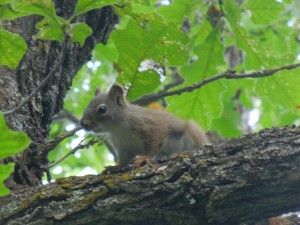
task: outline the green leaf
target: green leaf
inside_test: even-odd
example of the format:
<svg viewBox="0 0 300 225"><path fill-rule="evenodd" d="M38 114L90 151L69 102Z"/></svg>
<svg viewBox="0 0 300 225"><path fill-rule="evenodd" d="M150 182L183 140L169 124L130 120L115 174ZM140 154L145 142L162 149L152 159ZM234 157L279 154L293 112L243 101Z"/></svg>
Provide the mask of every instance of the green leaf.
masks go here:
<svg viewBox="0 0 300 225"><path fill-rule="evenodd" d="M174 22L177 26L181 26L185 21L187 23L181 28L185 29L188 28L188 30L193 28L199 24L199 15L201 18L201 23L204 18L204 14L207 10L210 5L201 0L192 0L194 1L186 0L172 0L169 5L163 5L159 7L158 6L157 12L165 17L169 22ZM197 11L202 13L197 13L198 15L195 14L196 10Z"/></svg>
<svg viewBox="0 0 300 225"><path fill-rule="evenodd" d="M0 4L2 5L10 3L11 0L0 0Z"/></svg>
<svg viewBox="0 0 300 225"><path fill-rule="evenodd" d="M28 15L26 14L28 13L24 13L13 10L10 4L5 4L7 5L0 5L0 18L4 18L5 19L10 20L20 17Z"/></svg>
<svg viewBox="0 0 300 225"><path fill-rule="evenodd" d="M257 79L256 89L256 93L261 97L265 99L268 99L271 104L280 107L284 110L289 110L294 113L300 115L300 108L299 110L300 102L300 93L299 89L300 79L299 72L300 74L300 68L286 71L281 71L270 77L260 78L262 79Z"/></svg>
<svg viewBox="0 0 300 225"><path fill-rule="evenodd" d="M30 140L24 132L15 132L9 129L6 125L4 118L2 114L0 114L0 142L1 140L0 147L0 161L8 157L16 154L20 152L26 148L30 144ZM4 186L3 182L11 173L13 171L14 165L13 163L8 163L10 164L4 165L0 164L0 196L3 195L9 194L11 192Z"/></svg>
<svg viewBox="0 0 300 225"><path fill-rule="evenodd" d="M26 12L28 15L32 14L36 14L51 18L55 20L56 20L56 14L55 7L52 0L13 0L12 2L12 6L14 10L22 12Z"/></svg>
<svg viewBox="0 0 300 225"><path fill-rule="evenodd" d="M193 45L197 46L203 43L212 31L212 28L210 24L207 20L203 20L203 22L197 27L198 29L194 31L194 33L191 38L192 39L192 43ZM197 26L196 24L195 28Z"/></svg>
<svg viewBox="0 0 300 225"><path fill-rule="evenodd" d="M78 15L94 9L101 8L105 6L115 4L119 2L119 0L78 0L77 4L75 9L74 16L77 16Z"/></svg>
<svg viewBox="0 0 300 225"><path fill-rule="evenodd" d="M14 163L10 163L5 165L0 164L0 196L2 196L10 194L10 190L4 186L3 182L4 182L13 171L14 167Z"/></svg>
<svg viewBox="0 0 300 225"><path fill-rule="evenodd" d="M37 24L36 23L36 28L40 30L39 31L37 35L38 38L49 40L54 40L63 42L64 40L64 29L62 25L61 24L65 23L65 20L62 18L58 17L60 22L51 18L47 17Z"/></svg>
<svg viewBox="0 0 300 225"><path fill-rule="evenodd" d="M231 138L240 136L241 134L241 130L239 130L239 129L241 122L241 114L234 110L235 105L231 98L227 98L223 97L224 109L224 110L221 117L213 120L212 126L212 130L213 130L217 131L221 138L222 137Z"/></svg>
<svg viewBox="0 0 300 225"><path fill-rule="evenodd" d="M225 17L226 15L226 17L229 21L231 25L234 24L239 24L241 20L242 16L242 12L241 8L237 5L236 1L232 0L227 0L229 1L224 2L224 8L226 11Z"/></svg>
<svg viewBox="0 0 300 225"><path fill-rule="evenodd" d="M79 42L81 46L85 43L86 38L92 34L92 30L87 24L80 22L78 23L71 24L71 28L72 32L71 36L71 40L74 42L78 41Z"/></svg>
<svg viewBox="0 0 300 225"><path fill-rule="evenodd" d="M12 68L16 68L18 66L19 62L25 53L27 49L27 46L25 41L19 36L3 30L0 30L0 53L1 51L0 58L0 65L6 65Z"/></svg>
<svg viewBox="0 0 300 225"><path fill-rule="evenodd" d="M0 160L16 154L27 148L30 143L30 140L27 135L23 132L15 132L9 129L6 125L4 118L2 114L0 114L0 131L1 129L0 136L1 143L0 146Z"/></svg>
<svg viewBox="0 0 300 225"><path fill-rule="evenodd" d="M172 22L178 26L181 26L184 20L187 16L188 15L192 14L192 16L194 16L195 8L196 10L199 6L199 5L203 4L202 1L179 0L178 0L173 0L175 1L171 1L171 5L162 6L158 8L158 13L162 15L170 22Z"/></svg>
<svg viewBox="0 0 300 225"><path fill-rule="evenodd" d="M268 63L275 67L278 66L285 64L289 64L294 63L295 57L298 53L297 49L297 45L298 45L296 41L292 41L291 42L290 37L294 35L294 30L290 29L285 25L281 26L277 26L276 30L272 29L268 29L264 31L260 37L256 42L260 49L264 49L266 50L268 55L271 55L270 60L274 63ZM277 63L280 62L280 64Z"/></svg>
<svg viewBox="0 0 300 225"><path fill-rule="evenodd" d="M101 62L105 60L106 60L110 61L107 63L110 63L117 60L118 54L115 48L115 47L112 42L110 38L106 44L100 43L99 43L93 51L94 58L97 60L100 60Z"/></svg>
<svg viewBox="0 0 300 225"><path fill-rule="evenodd" d="M213 120L212 129L216 131L222 137L231 138L239 136L244 132L242 124L245 122L242 119L242 114L244 110L253 108L252 98L254 90L254 80L248 79L239 79L235 80L223 80L223 83L227 90L223 93L222 102L224 106L224 110L221 117Z"/></svg>
<svg viewBox="0 0 300 225"><path fill-rule="evenodd" d="M235 22L238 19L228 12L239 10L235 2L231 1L226 1L223 8L227 11L226 15L235 35L237 47L245 51L246 55L245 59L246 69L250 70L253 69L272 68L281 66L285 64L293 62L293 58L289 51L291 44L287 43L291 41L283 39L283 33L280 37L280 33L276 34L272 33L272 39L275 35L277 40L276 42L272 41L271 36L267 36L269 32L265 32L268 44L259 41L248 35L244 28ZM282 105L284 109L288 109L295 113L299 112L298 106L299 104L299 85L295 85L300 83L299 77L295 73L300 69L296 69L291 71L282 71L270 77L257 79L256 84L256 92L258 96L264 99L268 99L272 104L277 106Z"/></svg>
<svg viewBox="0 0 300 225"><path fill-rule="evenodd" d="M262 104L261 105L259 109L262 113L261 118L258 122L259 129L261 129L267 127L278 127L290 125L296 122L299 118L299 112L297 116L297 114L291 112L291 110L286 110L281 107L273 107L275 106L266 101Z"/></svg>
<svg viewBox="0 0 300 225"><path fill-rule="evenodd" d="M186 119L193 119L198 122L205 129L210 129L213 118L218 118L222 113L223 108L221 100L221 93L225 90L220 81L216 81L192 92L166 98L169 104L168 110ZM204 79L217 74L217 66L224 63L224 58L223 56L224 48L220 41L220 34L218 28L215 28L207 38L195 51L199 58L199 59L190 65L182 68L180 72L185 79L184 87L197 83Z"/></svg>
<svg viewBox="0 0 300 225"><path fill-rule="evenodd" d="M135 14L140 16L150 14L154 12L155 10L155 5L153 4L146 4L144 1L142 4L138 1L134 2L131 2L125 6L125 11L123 7L124 13L130 15L130 16L134 17Z"/></svg>
<svg viewBox="0 0 300 225"><path fill-rule="evenodd" d="M241 9L239 9L235 1L230 0L225 2L224 3L224 8L226 11L226 17L229 22L235 37L237 47L245 52L245 57L244 62L245 60L246 69L250 70L255 69L260 69L264 66L267 67L272 65L268 64L273 61L269 57L270 55L263 46L257 46L257 40L252 38L240 24L241 14ZM232 39L232 36L229 37Z"/></svg>
<svg viewBox="0 0 300 225"><path fill-rule="evenodd" d="M186 64L188 57L186 46L189 40L185 34L173 24L169 24L160 17L156 15L148 15L149 20L139 24L132 19L129 20L126 29L120 29L113 32L111 36L113 42L119 54L118 57L117 65L119 73L118 81L123 84L131 83L131 87L128 91L128 98L133 99L152 90L158 86L159 74L155 74L153 71L149 72L140 72L139 69L143 61L148 60L152 60L161 65L178 66ZM138 87L137 82L141 84L145 83L147 86L142 85ZM140 81L140 79L145 79L145 81ZM152 84L149 80L153 79ZM132 90L136 90L133 93Z"/></svg>
<svg viewBox="0 0 300 225"><path fill-rule="evenodd" d="M247 2L245 7L251 10L252 18L253 22L257 24L269 24L278 19L280 14L284 9L283 3L278 2L274 0L263 0L265 1L257 0L251 0Z"/></svg>
<svg viewBox="0 0 300 225"><path fill-rule="evenodd" d="M263 48L259 48L255 40L250 37L244 29L244 28L236 24L237 25L233 26L233 30L235 34L236 41L236 45L237 47L245 52L245 58L244 60L246 69L250 70L255 69L260 69L264 66L262 65L269 66L269 60L267 57L270 55L266 52L265 52Z"/></svg>

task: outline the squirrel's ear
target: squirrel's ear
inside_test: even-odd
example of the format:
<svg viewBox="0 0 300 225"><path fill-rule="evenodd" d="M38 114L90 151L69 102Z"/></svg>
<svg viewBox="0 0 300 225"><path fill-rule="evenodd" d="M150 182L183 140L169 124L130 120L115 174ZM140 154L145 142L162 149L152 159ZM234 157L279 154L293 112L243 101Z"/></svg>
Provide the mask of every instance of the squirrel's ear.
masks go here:
<svg viewBox="0 0 300 225"><path fill-rule="evenodd" d="M95 91L95 96L96 96L101 93L101 91L98 87Z"/></svg>
<svg viewBox="0 0 300 225"><path fill-rule="evenodd" d="M123 87L117 84L114 84L110 89L108 95L111 98L119 105L126 105L126 101L124 97L124 91Z"/></svg>

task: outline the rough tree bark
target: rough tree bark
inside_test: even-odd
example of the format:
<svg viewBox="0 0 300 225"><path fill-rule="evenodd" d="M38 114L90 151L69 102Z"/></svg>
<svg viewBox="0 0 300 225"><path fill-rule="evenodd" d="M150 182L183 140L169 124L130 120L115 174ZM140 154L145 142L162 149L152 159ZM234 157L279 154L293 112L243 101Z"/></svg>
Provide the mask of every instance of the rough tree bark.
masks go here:
<svg viewBox="0 0 300 225"><path fill-rule="evenodd" d="M295 128L286 127L266 129L257 134L252 134L218 145L207 145L193 153L185 153L167 158L160 158L141 168L118 174L63 178L44 186L32 188L2 199L0 206L0 224L112 224L154 224L160 225L195 224L230 225L246 223L251 224L261 218L298 210L300 206L300 178L300 128Z"/></svg>
<svg viewBox="0 0 300 225"><path fill-rule="evenodd" d="M11 21L3 21L3 27L4 29L20 35L24 38L28 46L27 52L16 69L11 69L7 67L0 67L0 111L7 111L19 105L22 99L31 94L55 66L55 63L59 65L52 79L20 110L6 116L6 120L10 128L17 131L25 131L31 139L32 143L28 149L17 156L6 160L15 162L15 169L13 177L7 183L11 187L16 187L15 183L20 184L35 185L39 183L45 171L41 168L48 163L47 156L48 152L45 148L49 134L50 126L53 115L61 110L63 106L63 102L66 92L70 88L73 79L76 73L91 56L91 52L96 44L101 42L105 43L118 19L110 7L106 7L100 10L94 10L86 14L80 16L78 20L85 22L93 29L93 33L86 41L82 47L77 43L70 43L66 46L60 42L40 40L36 38L37 31L34 25L43 18L39 16L30 16L24 17ZM67 18L69 18L73 11L76 4L76 0L68 1L57 1L55 2L58 15Z"/></svg>

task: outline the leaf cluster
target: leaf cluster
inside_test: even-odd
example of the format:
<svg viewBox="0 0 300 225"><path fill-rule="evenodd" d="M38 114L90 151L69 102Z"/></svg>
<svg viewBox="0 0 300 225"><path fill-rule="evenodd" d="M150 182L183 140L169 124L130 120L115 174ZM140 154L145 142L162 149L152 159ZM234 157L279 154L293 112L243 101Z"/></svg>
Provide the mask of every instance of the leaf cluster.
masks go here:
<svg viewBox="0 0 300 225"><path fill-rule="evenodd" d="M38 38L49 40L54 40L64 42L68 35L73 42L79 42L82 46L84 43L86 38L92 34L92 29L87 24L80 22L73 22L78 16L91 10L113 4L118 2L118 0L108 0L104 1L98 0L94 1L90 0L87 1L79 0L76 5L73 15L68 20L57 15L54 4L52 0L0 0L0 19L12 20L21 17L36 14L44 17L43 20L36 24L36 28L40 31L36 34ZM0 46L1 52L0 61L0 65L6 65L15 69L18 65L20 60L27 50L26 42L19 36L6 31L0 25Z"/></svg>
<svg viewBox="0 0 300 225"><path fill-rule="evenodd" d="M299 53L297 34L300 30L297 26L299 19L297 7L298 1L282 1L266 0L263 4L258 0L243 1L240 5L233 0L223 1L199 1L176 0L164 6L163 1L126 1L124 7L115 7L116 12L120 15L120 23L117 28L112 34L107 45L95 48L93 62L101 62L100 66L85 68L81 71L76 79L74 87L77 92L92 98L93 90L98 86L106 91L114 79L127 87L127 98L133 100L143 95L157 91L161 91L174 81L177 74L184 79L184 83L172 89L174 90L192 85L202 80L224 72L228 69L234 70L238 73L279 67L296 62ZM266 127L287 125L295 122L299 113L299 93L298 89L300 82L299 69L288 71L281 71L270 77L257 79L223 80L214 82L190 93L170 97L166 99L169 111L187 119L194 119L206 130L217 130L221 136L233 137L249 131ZM252 128L244 119L245 115L253 112L259 110L258 120ZM81 83L88 83L83 89ZM72 111L77 111L75 107L71 107ZM89 100L82 98L80 102ZM75 105L74 98L70 98Z"/></svg>

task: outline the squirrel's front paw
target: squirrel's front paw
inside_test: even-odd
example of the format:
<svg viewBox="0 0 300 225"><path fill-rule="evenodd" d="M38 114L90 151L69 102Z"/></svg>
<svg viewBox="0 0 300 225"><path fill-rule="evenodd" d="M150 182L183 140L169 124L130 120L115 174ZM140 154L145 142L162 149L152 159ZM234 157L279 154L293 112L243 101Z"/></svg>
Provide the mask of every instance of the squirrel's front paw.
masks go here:
<svg viewBox="0 0 300 225"><path fill-rule="evenodd" d="M134 169L135 168L141 167L147 164L148 163L149 163L151 157L146 155L140 155L142 156L138 156L134 158L131 162L131 163Z"/></svg>

